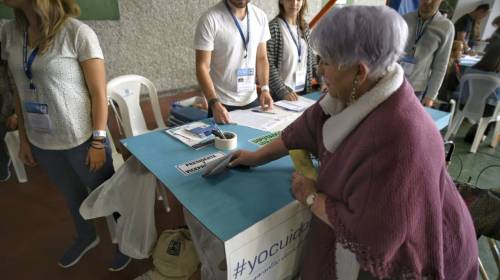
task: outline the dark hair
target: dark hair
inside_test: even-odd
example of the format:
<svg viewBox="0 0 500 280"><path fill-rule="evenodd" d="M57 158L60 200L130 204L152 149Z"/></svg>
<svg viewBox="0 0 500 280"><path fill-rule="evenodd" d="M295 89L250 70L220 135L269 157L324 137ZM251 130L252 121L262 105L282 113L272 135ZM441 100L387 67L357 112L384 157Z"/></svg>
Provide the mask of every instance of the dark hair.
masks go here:
<svg viewBox="0 0 500 280"><path fill-rule="evenodd" d="M480 61L475 65L472 68L484 71L493 72L497 72L500 67L500 45L497 45L497 47L488 48L487 52L484 55Z"/></svg>
<svg viewBox="0 0 500 280"><path fill-rule="evenodd" d="M297 18L297 22L301 31L303 35L308 27L308 25L304 17L308 9L307 0L303 0L302 6L298 14ZM283 6L280 1L278 1L279 5L279 17L284 18L285 16L285 10Z"/></svg>
<svg viewBox="0 0 500 280"><path fill-rule="evenodd" d="M488 4L482 4L478 6L477 6L475 10L473 11L476 11L481 10L486 11L490 10L490 5Z"/></svg>

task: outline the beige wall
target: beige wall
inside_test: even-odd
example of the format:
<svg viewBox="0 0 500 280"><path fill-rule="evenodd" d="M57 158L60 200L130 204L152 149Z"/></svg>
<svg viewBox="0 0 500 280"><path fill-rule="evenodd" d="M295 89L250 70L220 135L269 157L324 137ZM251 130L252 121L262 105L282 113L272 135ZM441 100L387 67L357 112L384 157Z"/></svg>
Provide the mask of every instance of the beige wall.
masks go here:
<svg viewBox="0 0 500 280"><path fill-rule="evenodd" d="M117 21L86 21L99 36L106 60L108 79L125 74L136 74L145 76L154 82L159 91L175 91L197 86L194 68L194 52L192 48L195 25L201 14L211 6L215 4L220 0L120 0L119 4L121 20ZM278 0L255 0L251 2L263 9L271 20L276 14ZM309 0L310 11L314 14L320 9L321 0Z"/></svg>

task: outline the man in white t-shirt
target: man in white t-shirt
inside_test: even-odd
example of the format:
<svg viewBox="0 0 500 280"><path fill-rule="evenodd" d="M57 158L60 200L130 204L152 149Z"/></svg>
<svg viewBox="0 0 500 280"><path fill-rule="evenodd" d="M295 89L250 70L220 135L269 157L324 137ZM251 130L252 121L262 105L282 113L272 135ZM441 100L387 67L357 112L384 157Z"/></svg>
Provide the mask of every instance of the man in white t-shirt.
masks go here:
<svg viewBox="0 0 500 280"><path fill-rule="evenodd" d="M249 3L249 0L223 0L209 9L199 20L197 25L194 43L196 51L196 72L199 84L209 104L209 116L213 116L217 123L230 123L229 111L254 107L260 105L264 109L271 109L273 104L268 85L269 73L269 64L267 58L266 42L270 39L267 16L262 10ZM256 76L261 87L261 93L258 99L256 88Z"/></svg>

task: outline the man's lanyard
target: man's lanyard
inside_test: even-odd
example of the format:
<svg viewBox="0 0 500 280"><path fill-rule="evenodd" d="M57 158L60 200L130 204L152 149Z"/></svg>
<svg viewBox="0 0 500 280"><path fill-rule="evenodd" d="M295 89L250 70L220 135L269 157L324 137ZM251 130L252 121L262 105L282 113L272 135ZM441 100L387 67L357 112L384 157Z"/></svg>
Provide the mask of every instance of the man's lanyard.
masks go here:
<svg viewBox="0 0 500 280"><path fill-rule="evenodd" d="M242 29L237 19L232 12L230 7L226 0L224 2L229 12L232 17L235 24L239 32L242 39L245 50L244 58L246 59L248 54L248 46L250 35L250 16L248 8L248 6L246 7L247 25L247 34L246 39L243 33Z"/></svg>
<svg viewBox="0 0 500 280"><path fill-rule="evenodd" d="M427 28L432 22L436 14L433 15L429 20L423 21L422 21L420 16L417 11L417 19L418 17L417 23L416 34L415 36L414 49L416 45L426 32Z"/></svg>
<svg viewBox="0 0 500 280"><path fill-rule="evenodd" d="M295 38L294 34L293 34L291 29L286 19L282 18L283 22L284 21L287 28L292 38L292 39L296 46L298 51L298 60L299 64L301 63L302 45L301 47L299 27L298 23L297 25L297 37L299 38Z"/></svg>
<svg viewBox="0 0 500 280"><path fill-rule="evenodd" d="M38 47L33 50L31 54L28 59L28 32L24 32L23 53L23 69L28 80L29 80L30 84L30 89L34 91L36 90L36 87L33 81L32 65L37 55L38 51Z"/></svg>

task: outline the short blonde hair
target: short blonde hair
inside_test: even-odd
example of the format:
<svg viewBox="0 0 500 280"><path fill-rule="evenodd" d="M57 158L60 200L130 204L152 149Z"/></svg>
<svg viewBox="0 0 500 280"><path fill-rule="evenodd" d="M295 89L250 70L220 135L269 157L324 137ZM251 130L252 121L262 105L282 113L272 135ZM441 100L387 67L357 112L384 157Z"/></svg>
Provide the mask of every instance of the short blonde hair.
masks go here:
<svg viewBox="0 0 500 280"><path fill-rule="evenodd" d="M44 54L52 45L56 35L69 17L78 17L80 14L80 8L75 0L33 0L33 8L39 20L39 37L35 44L39 49L39 53ZM16 20L22 28L27 28L28 23L24 13L20 10L16 8L15 13Z"/></svg>

